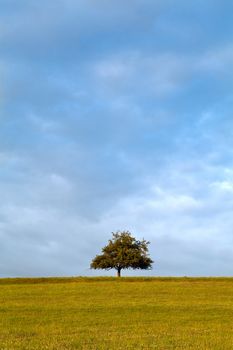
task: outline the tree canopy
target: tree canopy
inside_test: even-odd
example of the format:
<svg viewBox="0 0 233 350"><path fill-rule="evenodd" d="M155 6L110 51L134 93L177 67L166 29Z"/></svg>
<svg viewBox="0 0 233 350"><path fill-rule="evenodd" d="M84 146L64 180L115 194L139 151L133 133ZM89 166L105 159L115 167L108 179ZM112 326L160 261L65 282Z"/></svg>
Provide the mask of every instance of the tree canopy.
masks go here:
<svg viewBox="0 0 233 350"><path fill-rule="evenodd" d="M92 260L91 264L91 268L96 269L106 269L104 270L116 269L118 277L121 277L121 269L151 269L153 262L149 256L148 252L148 248L149 242L144 239L140 241L133 237L129 231L117 231L116 233L112 233L112 239L110 239L108 243L102 250L102 254L98 255Z"/></svg>

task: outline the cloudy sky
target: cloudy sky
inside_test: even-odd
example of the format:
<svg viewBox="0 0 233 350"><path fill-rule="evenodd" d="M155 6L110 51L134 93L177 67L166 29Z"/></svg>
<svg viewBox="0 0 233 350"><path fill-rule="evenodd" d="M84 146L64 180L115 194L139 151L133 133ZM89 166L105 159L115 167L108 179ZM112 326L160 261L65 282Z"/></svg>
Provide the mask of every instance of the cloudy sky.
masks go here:
<svg viewBox="0 0 233 350"><path fill-rule="evenodd" d="M0 243L0 276L99 275L105 272L89 270L90 261L110 237L112 231L128 229L137 237L150 240L150 253L155 262L153 271L135 273L145 275L233 275L233 24L233 3L228 0L42 0L0 0Z"/></svg>

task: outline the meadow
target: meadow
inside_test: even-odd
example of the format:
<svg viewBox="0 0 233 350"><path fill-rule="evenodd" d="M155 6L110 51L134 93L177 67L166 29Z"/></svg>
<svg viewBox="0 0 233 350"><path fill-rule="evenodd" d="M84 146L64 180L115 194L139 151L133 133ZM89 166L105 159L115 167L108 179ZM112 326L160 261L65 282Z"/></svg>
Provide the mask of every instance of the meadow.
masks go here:
<svg viewBox="0 0 233 350"><path fill-rule="evenodd" d="M0 279L0 350L72 349L95 350L155 349L164 350L171 349L220 350L233 349L233 279L229 278L84 278Z"/></svg>

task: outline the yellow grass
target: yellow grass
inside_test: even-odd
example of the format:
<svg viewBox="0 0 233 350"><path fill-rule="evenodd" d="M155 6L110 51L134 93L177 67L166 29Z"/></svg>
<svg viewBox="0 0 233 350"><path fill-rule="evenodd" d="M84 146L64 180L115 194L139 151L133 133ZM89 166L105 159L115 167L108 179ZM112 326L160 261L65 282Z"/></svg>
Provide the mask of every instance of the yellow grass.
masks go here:
<svg viewBox="0 0 233 350"><path fill-rule="evenodd" d="M233 279L228 279L150 278L124 278L120 279L110 278L63 278L59 279L0 279L0 350L35 349L81 349L85 350L138 349L156 349L165 350L169 349L222 350L233 349Z"/></svg>

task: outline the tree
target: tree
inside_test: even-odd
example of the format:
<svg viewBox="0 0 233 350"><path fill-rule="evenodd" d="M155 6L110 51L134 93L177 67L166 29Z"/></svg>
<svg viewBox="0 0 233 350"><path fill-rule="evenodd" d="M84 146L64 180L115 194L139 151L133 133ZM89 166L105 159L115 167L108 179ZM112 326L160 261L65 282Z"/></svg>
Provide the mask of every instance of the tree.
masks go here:
<svg viewBox="0 0 233 350"><path fill-rule="evenodd" d="M122 269L151 269L153 261L150 258L148 254L148 246L149 242L143 239L142 241L137 240L133 237L129 231L118 231L115 233L113 233L112 239L110 239L108 243L102 250L102 254L97 256L92 260L91 265L91 269L106 269L104 270L117 269L117 276L120 277Z"/></svg>

